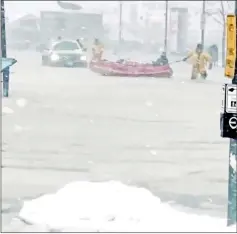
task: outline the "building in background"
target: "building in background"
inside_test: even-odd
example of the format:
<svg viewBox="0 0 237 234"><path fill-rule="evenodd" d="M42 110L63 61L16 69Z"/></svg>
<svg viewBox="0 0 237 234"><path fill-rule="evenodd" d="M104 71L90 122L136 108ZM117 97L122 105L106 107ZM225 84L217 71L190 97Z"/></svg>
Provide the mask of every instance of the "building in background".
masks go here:
<svg viewBox="0 0 237 234"><path fill-rule="evenodd" d="M186 53L188 46L188 35L189 23L188 10L187 8L173 7L174 8L170 8L169 21L169 31L168 40L169 44L168 46L168 50L173 53L177 53L181 54Z"/></svg>
<svg viewBox="0 0 237 234"><path fill-rule="evenodd" d="M163 43L164 39L165 22L165 18L164 14L165 10L165 1L123 1L123 38L126 40L132 40L143 41L145 37L147 42L149 36L151 41ZM169 1L169 10L173 8L188 8L188 20L186 23L185 16L178 16L176 11L172 17L173 25L169 24L172 29L169 28L169 35L168 40L171 50L182 50L183 45L179 43L179 48L177 49L177 36L174 31L179 29L176 27L180 27L182 31L185 27L180 24L188 24L187 47L192 48L200 41L200 18L202 5L202 1ZM118 36L119 14L119 1L77 1L84 9L80 12L103 14L103 22L110 39L117 40ZM40 11L61 11L55 1L6 1L6 13L9 18L10 23L15 19L27 14L32 14L40 18ZM222 31L220 25L209 16L206 21L206 32L205 39L206 45L215 44L221 45ZM220 9L220 2L215 2L207 1L207 8L214 10ZM154 34L149 32L153 30ZM177 21L175 25L175 17ZM230 6L233 3L229 2ZM227 13L231 13L229 10ZM173 37L176 37L175 41Z"/></svg>
<svg viewBox="0 0 237 234"><path fill-rule="evenodd" d="M35 43L39 40L40 32L39 23L39 18L32 14L28 14L21 17L16 20L12 21L7 24L7 38L8 38L7 42L9 47L19 49L24 49L30 47L30 44Z"/></svg>

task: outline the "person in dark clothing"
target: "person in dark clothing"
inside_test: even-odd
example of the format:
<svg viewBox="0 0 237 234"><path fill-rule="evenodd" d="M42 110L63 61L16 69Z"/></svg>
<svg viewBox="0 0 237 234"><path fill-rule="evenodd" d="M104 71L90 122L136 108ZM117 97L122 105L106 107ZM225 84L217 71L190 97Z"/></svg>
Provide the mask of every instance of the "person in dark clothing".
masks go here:
<svg viewBox="0 0 237 234"><path fill-rule="evenodd" d="M169 62L165 52L163 52L159 58L154 62L153 61L153 65L160 66L166 65L170 63Z"/></svg>
<svg viewBox="0 0 237 234"><path fill-rule="evenodd" d="M122 64L123 64L127 61L124 59L120 59L115 62Z"/></svg>
<svg viewBox="0 0 237 234"><path fill-rule="evenodd" d="M218 66L218 53L219 53L217 45L213 44L215 45L210 46L208 50L208 52L212 58L213 66L216 66L214 67Z"/></svg>

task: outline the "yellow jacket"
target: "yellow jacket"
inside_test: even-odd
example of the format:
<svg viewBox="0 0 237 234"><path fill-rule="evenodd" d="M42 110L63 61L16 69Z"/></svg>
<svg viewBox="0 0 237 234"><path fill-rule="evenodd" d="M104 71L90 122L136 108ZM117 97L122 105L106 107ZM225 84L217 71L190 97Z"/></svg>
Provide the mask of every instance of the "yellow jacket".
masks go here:
<svg viewBox="0 0 237 234"><path fill-rule="evenodd" d="M207 53L203 52L200 54L199 54L195 51L193 51L189 53L188 56L189 61L190 61L194 68L196 68L200 71L202 71L206 70L207 63L211 63L212 59L210 55Z"/></svg>
<svg viewBox="0 0 237 234"><path fill-rule="evenodd" d="M93 53L95 54L99 54L103 52L104 50L104 46L101 44L96 45L94 44L92 48Z"/></svg>

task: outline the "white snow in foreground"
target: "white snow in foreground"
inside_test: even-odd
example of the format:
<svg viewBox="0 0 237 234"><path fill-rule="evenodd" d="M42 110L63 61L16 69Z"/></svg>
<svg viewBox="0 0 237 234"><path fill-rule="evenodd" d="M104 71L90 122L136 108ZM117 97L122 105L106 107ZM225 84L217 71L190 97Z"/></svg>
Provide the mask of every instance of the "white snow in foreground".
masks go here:
<svg viewBox="0 0 237 234"><path fill-rule="evenodd" d="M45 195L31 201L25 201L22 209L19 214L19 217L28 221L36 225L40 225L57 230L72 230L76 231L85 230L110 231L132 231L181 232L235 232L236 226L226 228L226 220L211 217L185 213L176 210L167 204L161 203L160 199L156 197L149 191L143 188L139 188L125 185L119 182L112 181L108 182L73 182L67 185L54 194Z"/></svg>
<svg viewBox="0 0 237 234"><path fill-rule="evenodd" d="M15 112L11 109L11 108L4 106L6 107L2 107L2 114L11 114Z"/></svg>

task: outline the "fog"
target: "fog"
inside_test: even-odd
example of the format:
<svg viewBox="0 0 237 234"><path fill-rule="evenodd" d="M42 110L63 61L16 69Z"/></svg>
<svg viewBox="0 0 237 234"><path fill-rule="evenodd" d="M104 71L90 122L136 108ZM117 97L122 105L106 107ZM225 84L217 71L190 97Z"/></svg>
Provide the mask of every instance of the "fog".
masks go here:
<svg viewBox="0 0 237 234"><path fill-rule="evenodd" d="M164 40L165 22L165 2L151 2L147 1L131 2L122 2L122 22L121 29L122 39L125 41L136 41L143 42L143 44L158 43L161 48ZM178 30L183 27L187 28L187 32L185 36L187 41L185 47L189 48L200 42L201 36L201 23L202 1L189 2L183 1L177 2L169 1L168 18L168 41L170 41L173 36L170 32L172 27L171 18L172 13L171 9L176 7L181 8L187 8L188 12L187 21L187 25L179 26ZM74 1L73 3L83 6L80 12L103 14L103 26L107 35L102 39L106 40L108 39L118 40L119 30L119 2L117 1L112 2L94 1L87 2L85 1ZM205 40L205 44L208 46L212 44L217 44L220 48L222 43L223 26L222 11L226 14L233 12L233 4L226 1L212 2L210 1L206 3ZM58 6L56 1L35 1L31 2L27 1L6 1L6 13L10 23L28 14L40 17L40 11L62 11L62 9Z"/></svg>

